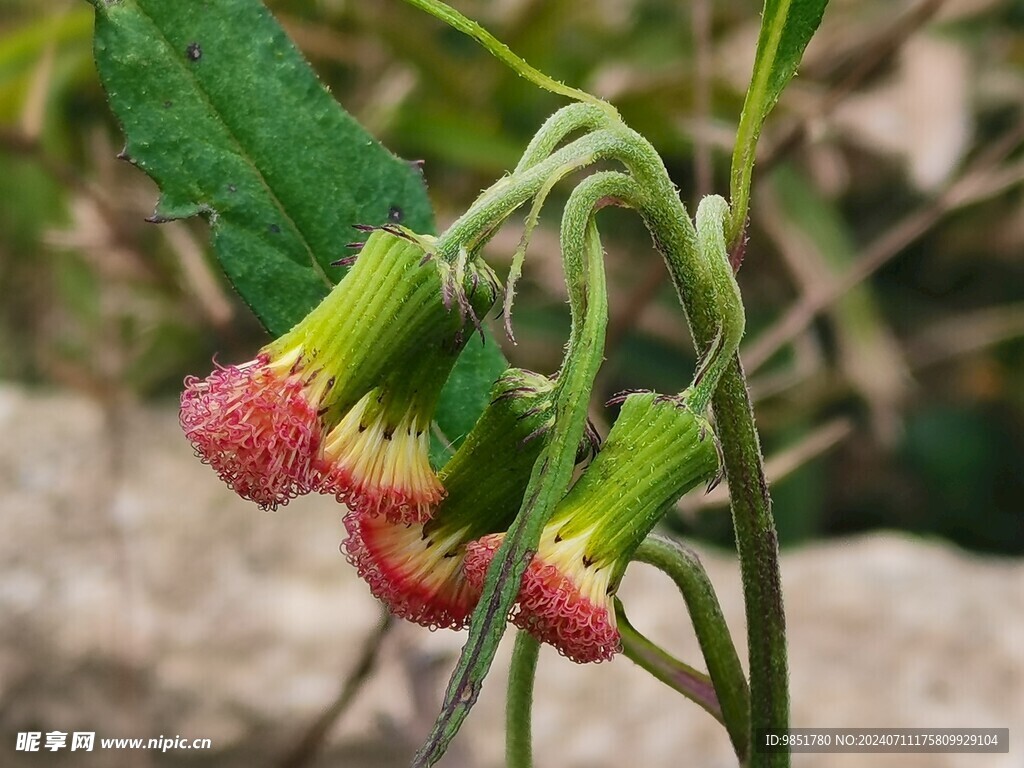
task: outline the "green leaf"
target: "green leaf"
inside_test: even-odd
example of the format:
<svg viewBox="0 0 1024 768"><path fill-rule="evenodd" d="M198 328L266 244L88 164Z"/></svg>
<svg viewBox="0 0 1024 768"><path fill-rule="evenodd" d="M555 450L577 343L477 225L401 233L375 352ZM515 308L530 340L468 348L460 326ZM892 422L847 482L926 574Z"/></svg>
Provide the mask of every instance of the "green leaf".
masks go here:
<svg viewBox="0 0 1024 768"><path fill-rule="evenodd" d="M482 338L476 337L471 339L460 356L440 396L437 421L444 440L436 440L432 442L431 459L435 466L442 466L453 453L450 447L457 447L473 427L488 403L491 385L508 367L508 362L490 333L485 331Z"/></svg>
<svg viewBox="0 0 1024 768"><path fill-rule="evenodd" d="M752 77L743 106L732 159L732 173L731 194L732 216L728 233L728 242L734 243L744 229L749 201L749 188L757 145L762 125L784 89L795 73L808 43L820 24L828 0L765 0Z"/></svg>
<svg viewBox="0 0 1024 768"><path fill-rule="evenodd" d="M353 252L345 244L360 237L352 224L376 225L397 219L422 234L433 230L433 217L420 172L381 145L335 102L274 19L258 0L219 0L215 2L148 0L91 0L96 8L94 48L97 68L114 112L126 133L125 156L154 179L162 192L153 220L157 221L202 215L209 221L215 253L233 286L271 333L278 336L300 320L345 272L331 263ZM472 347L461 357L443 396L437 420L442 431L456 445L482 410L493 380L507 365L496 343L490 337L482 351Z"/></svg>
<svg viewBox="0 0 1024 768"><path fill-rule="evenodd" d="M155 180L163 192L154 219L165 220L202 214L209 219L216 253L231 282L272 334L279 335L304 316L344 272L330 263L348 254L344 244L356 238L351 224L382 224L397 210L408 227L423 232L432 228L432 214L419 172L384 148L337 105L264 6L256 0L220 0L213 2L146 0L93 0L96 7L95 44L96 64L113 108L127 135L126 156Z"/></svg>

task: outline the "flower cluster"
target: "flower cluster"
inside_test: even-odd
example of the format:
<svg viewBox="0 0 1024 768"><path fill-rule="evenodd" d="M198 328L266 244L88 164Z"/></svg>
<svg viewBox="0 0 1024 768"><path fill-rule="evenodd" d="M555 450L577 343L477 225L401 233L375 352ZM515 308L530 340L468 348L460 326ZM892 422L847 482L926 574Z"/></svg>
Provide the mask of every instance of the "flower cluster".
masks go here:
<svg viewBox="0 0 1024 768"><path fill-rule="evenodd" d="M439 395L466 340L466 315L482 316L494 300L497 287L483 263L472 262L459 271L430 258L429 240L391 230L372 233L352 270L311 314L245 365L217 367L206 379L188 378L181 401L180 423L201 458L237 493L270 510L306 492L330 494L346 505L344 553L374 594L398 616L428 627L464 628L479 599L485 575L516 513L554 417L556 382L520 369L510 369L494 384L490 404L449 462L436 474L429 461L430 428ZM555 509L523 578L510 620L579 663L608 660L621 649L612 600L633 552L670 504L691 487L716 475L719 465L716 441L702 415L687 406L686 398L635 392L627 397L604 446Z"/></svg>

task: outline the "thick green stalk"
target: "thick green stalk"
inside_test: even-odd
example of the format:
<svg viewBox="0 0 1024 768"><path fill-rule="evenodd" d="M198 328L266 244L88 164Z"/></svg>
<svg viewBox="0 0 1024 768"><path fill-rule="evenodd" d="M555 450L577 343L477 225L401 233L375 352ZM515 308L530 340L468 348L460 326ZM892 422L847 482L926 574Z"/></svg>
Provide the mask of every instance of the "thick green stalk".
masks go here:
<svg viewBox="0 0 1024 768"><path fill-rule="evenodd" d="M506 704L506 768L532 768L532 739L531 714L535 676L540 646L540 642L527 632L520 630L517 634L510 665Z"/></svg>
<svg viewBox="0 0 1024 768"><path fill-rule="evenodd" d="M635 133L629 157L621 158L630 168L644 194L636 203L667 263L680 301L685 309L697 350L706 351L716 349L726 360L711 402L731 495L733 523L742 576L747 624L751 704L750 733L765 729L787 729L789 721L788 668L777 539L757 431L738 354L722 346L723 324L721 297L732 290L722 283L723 273L700 247L702 241L685 211L657 153L642 137ZM766 754L749 752L752 767L789 765L789 756L784 753Z"/></svg>
<svg viewBox="0 0 1024 768"><path fill-rule="evenodd" d="M717 432L721 442L730 494L734 531L740 558L747 622L751 707L751 734L768 729L785 731L789 726L788 670L785 617L782 598L778 543L759 441L748 391L739 356L734 355L729 366L723 374L713 401ZM754 751L750 755L750 768L783 768L790 764L788 753L762 753Z"/></svg>
<svg viewBox="0 0 1024 768"><path fill-rule="evenodd" d="M634 555L634 560L654 566L668 575L676 584L683 596L716 693L723 721L741 764L747 758L750 748L750 694L736 650L713 587L696 553L674 541L652 534L641 544Z"/></svg>

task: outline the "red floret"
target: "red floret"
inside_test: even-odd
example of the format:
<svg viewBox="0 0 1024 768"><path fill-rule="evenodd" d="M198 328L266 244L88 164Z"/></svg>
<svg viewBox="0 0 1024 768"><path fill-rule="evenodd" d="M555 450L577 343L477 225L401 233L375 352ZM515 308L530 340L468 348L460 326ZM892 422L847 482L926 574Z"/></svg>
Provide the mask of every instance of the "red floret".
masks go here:
<svg viewBox="0 0 1024 768"><path fill-rule="evenodd" d="M241 366L218 366L207 378L187 377L181 399L180 424L201 459L212 467L226 484L244 498L252 500L265 509L273 509L312 489L315 482L314 463L322 441L322 430L315 406L307 399L304 384L300 377L272 369L265 354Z"/></svg>
<svg viewBox="0 0 1024 768"><path fill-rule="evenodd" d="M516 626L529 632L539 640L555 647L561 654L578 663L598 662L612 659L621 649L621 639L617 629L613 609L601 579L583 585L582 580L594 580L596 575L586 566L575 569L573 576L562 567L546 559L552 554L542 545L524 574L511 619ZM495 534L470 543L467 548L464 568L468 582L480 590L488 567L500 545L503 534Z"/></svg>
<svg viewBox="0 0 1024 768"><path fill-rule="evenodd" d="M466 627L480 592L466 580L461 569L462 551L460 532L425 534L423 524L406 524L389 522L385 518L352 512L343 519L349 536L342 545L346 556L369 586L372 594L386 604L393 614L431 629L443 628L460 629Z"/></svg>

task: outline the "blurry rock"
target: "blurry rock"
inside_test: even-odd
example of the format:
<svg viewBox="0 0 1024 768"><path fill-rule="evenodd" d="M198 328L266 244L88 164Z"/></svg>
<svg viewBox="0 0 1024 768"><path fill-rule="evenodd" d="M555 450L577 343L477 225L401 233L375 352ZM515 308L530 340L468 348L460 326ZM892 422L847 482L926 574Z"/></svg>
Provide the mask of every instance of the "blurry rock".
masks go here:
<svg viewBox="0 0 1024 768"><path fill-rule="evenodd" d="M338 553L339 509L329 498L301 499L272 515L237 499L195 458L178 430L172 406L107 413L79 397L0 387L0 507L5 535L0 538L0 725L5 745L3 765L234 766L274 765L336 696L378 618L377 606ZM783 572L790 631L794 726L978 726L1019 728L1024 714L1024 563L968 556L944 545L888 534L822 544L786 554ZM624 660L582 668L546 650L540 664L535 730L538 767L734 765L726 736L712 719ZM380 665L327 739L319 764L361 768L403 767L432 720L437 699L465 635L402 626L385 640ZM653 570L636 566L625 580L623 595L635 624L685 660L700 661L676 588ZM209 737L214 750L56 752L45 757L12 751L17 731L95 731L98 737ZM511 643L507 644L445 767L501 765L504 671ZM1020 768L1024 752L1017 732L1008 755L801 755L794 766L859 766ZM705 560L733 631L744 637L737 564L728 553L706 553Z"/></svg>

